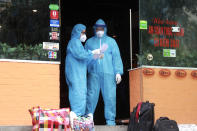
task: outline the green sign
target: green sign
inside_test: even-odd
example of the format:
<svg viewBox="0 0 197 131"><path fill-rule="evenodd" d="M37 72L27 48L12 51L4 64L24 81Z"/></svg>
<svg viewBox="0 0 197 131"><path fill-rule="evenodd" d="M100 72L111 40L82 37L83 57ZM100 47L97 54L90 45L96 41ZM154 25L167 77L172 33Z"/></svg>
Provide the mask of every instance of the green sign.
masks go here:
<svg viewBox="0 0 197 131"><path fill-rule="evenodd" d="M163 49L163 57L176 57L176 50L174 49Z"/></svg>
<svg viewBox="0 0 197 131"><path fill-rule="evenodd" d="M140 20L140 29L147 29L147 21L145 20Z"/></svg>
<svg viewBox="0 0 197 131"><path fill-rule="evenodd" d="M166 57L170 57L170 49L163 49L163 56Z"/></svg>
<svg viewBox="0 0 197 131"><path fill-rule="evenodd" d="M50 4L49 7L50 10L59 10L59 5L55 4Z"/></svg>

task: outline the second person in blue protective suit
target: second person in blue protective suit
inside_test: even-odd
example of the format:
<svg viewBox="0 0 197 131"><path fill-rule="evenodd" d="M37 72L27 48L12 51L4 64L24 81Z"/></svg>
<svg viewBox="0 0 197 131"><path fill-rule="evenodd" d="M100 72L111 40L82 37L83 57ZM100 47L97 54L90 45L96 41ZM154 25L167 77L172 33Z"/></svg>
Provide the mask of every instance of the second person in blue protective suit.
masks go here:
<svg viewBox="0 0 197 131"><path fill-rule="evenodd" d="M83 24L78 24L74 26L74 27L71 34L71 38L67 46L66 58L65 63L65 69L66 81L68 85L69 91L69 98L71 109L71 115L70 113L71 119L71 125L72 123L72 119L77 116L81 116L85 115L86 104L87 88L87 77L86 79L87 71L87 65L89 62L94 60L93 57L94 54L100 54L100 49L97 49L92 51L88 50L86 51L83 46L81 42L85 42L86 38L85 32L86 28Z"/></svg>
<svg viewBox="0 0 197 131"><path fill-rule="evenodd" d="M101 48L103 44L109 45L106 51L101 55L103 59L100 59L94 63L88 65L88 81L87 100L86 113L89 114L93 114L95 110L98 101L100 90L101 90L102 95L104 102L104 112L107 126L108 125L115 125L116 109L116 83L119 84L121 80L121 76L123 73L123 66L118 46L115 40L107 35L107 30L105 22L101 19L99 19L94 26L95 36L87 40L85 44L85 48L88 50L94 50L98 48Z"/></svg>

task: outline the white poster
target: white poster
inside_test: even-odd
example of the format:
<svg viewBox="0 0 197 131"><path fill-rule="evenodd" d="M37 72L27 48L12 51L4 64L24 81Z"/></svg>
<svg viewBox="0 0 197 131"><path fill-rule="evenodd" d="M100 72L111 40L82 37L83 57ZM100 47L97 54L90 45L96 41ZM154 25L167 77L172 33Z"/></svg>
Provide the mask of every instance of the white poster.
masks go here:
<svg viewBox="0 0 197 131"><path fill-rule="evenodd" d="M43 49L47 50L51 50L58 51L59 49L59 43L49 42L43 42Z"/></svg>

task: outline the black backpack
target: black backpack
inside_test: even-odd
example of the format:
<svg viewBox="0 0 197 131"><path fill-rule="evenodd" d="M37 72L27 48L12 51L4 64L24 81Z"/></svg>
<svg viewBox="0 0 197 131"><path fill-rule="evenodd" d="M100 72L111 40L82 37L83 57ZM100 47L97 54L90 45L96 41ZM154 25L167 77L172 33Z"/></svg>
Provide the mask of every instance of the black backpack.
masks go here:
<svg viewBox="0 0 197 131"><path fill-rule="evenodd" d="M154 131L179 131L179 129L176 121L172 120L171 120L167 117L160 117L156 122L155 126L154 127Z"/></svg>
<svg viewBox="0 0 197 131"><path fill-rule="evenodd" d="M127 131L151 131L153 130L154 122L154 108L155 104L153 103L149 103L148 101L146 102L142 102L138 103L136 107L134 108L132 113L131 114L129 122L128 129Z"/></svg>

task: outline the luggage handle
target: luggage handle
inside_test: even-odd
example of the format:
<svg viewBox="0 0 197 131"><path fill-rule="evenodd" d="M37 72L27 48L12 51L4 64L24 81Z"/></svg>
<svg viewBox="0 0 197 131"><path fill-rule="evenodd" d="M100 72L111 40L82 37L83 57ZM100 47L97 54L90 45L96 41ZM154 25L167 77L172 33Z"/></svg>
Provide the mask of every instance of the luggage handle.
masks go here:
<svg viewBox="0 0 197 131"><path fill-rule="evenodd" d="M159 120L169 120L169 118L167 117L160 117Z"/></svg>
<svg viewBox="0 0 197 131"><path fill-rule="evenodd" d="M141 101L139 104L138 102L138 105L136 113L136 120L139 124L139 115L142 103Z"/></svg>

